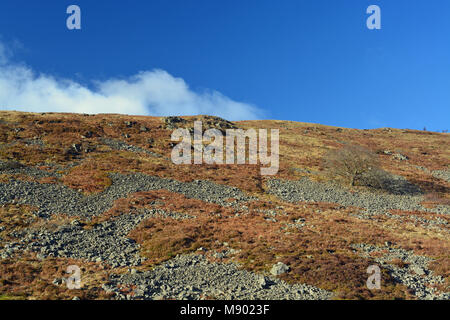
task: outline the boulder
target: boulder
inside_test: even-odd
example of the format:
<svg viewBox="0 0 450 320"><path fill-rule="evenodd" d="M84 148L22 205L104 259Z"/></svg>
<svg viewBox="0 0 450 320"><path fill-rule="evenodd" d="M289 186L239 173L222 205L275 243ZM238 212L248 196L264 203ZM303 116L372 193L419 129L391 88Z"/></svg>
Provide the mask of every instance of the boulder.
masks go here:
<svg viewBox="0 0 450 320"><path fill-rule="evenodd" d="M283 274L289 271L290 269L287 265L281 262L276 263L278 264L273 265L270 272L271 272L271 274L276 276L279 275Z"/></svg>

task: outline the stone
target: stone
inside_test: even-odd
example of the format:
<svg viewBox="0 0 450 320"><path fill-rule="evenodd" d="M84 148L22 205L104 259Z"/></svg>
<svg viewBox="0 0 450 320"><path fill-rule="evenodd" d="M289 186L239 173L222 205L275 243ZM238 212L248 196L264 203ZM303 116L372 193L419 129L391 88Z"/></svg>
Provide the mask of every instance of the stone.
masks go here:
<svg viewBox="0 0 450 320"><path fill-rule="evenodd" d="M393 158L400 161L405 161L409 159L408 157L399 153L397 153L393 155Z"/></svg>
<svg viewBox="0 0 450 320"><path fill-rule="evenodd" d="M263 289L267 287L267 282L265 277L263 276L261 276L258 280L258 285Z"/></svg>
<svg viewBox="0 0 450 320"><path fill-rule="evenodd" d="M81 152L82 148L81 149L82 145L80 144L72 144L72 149L76 152L78 153Z"/></svg>
<svg viewBox="0 0 450 320"><path fill-rule="evenodd" d="M276 263L278 264L273 265L271 271L270 271L272 275L276 275L275 276L283 274L289 271L290 269L288 266L281 262Z"/></svg>
<svg viewBox="0 0 450 320"><path fill-rule="evenodd" d="M81 138L85 139L86 138L92 138L93 134L93 132L89 131L88 131L82 135L81 134Z"/></svg>
<svg viewBox="0 0 450 320"><path fill-rule="evenodd" d="M144 296L145 292L144 290L138 288L138 289L135 290L134 293L136 297L140 297Z"/></svg>
<svg viewBox="0 0 450 320"><path fill-rule="evenodd" d="M182 123L186 123L186 120L182 119L181 117L175 116L169 116L171 117L166 117L164 120L165 123L167 124Z"/></svg>
<svg viewBox="0 0 450 320"><path fill-rule="evenodd" d="M137 123L134 121L125 121L124 124L129 128L135 125Z"/></svg>
<svg viewBox="0 0 450 320"><path fill-rule="evenodd" d="M425 269L421 267L417 266L414 266L410 269L412 269L412 271L419 275L425 275L426 273Z"/></svg>
<svg viewBox="0 0 450 320"><path fill-rule="evenodd" d="M75 219L76 220L71 221L71 225L74 226L81 226L82 225L81 222Z"/></svg>

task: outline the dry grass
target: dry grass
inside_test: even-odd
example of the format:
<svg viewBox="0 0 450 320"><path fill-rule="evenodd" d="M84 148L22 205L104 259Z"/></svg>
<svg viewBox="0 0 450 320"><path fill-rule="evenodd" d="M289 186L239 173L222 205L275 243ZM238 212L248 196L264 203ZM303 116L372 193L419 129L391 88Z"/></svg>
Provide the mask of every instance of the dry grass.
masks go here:
<svg viewBox="0 0 450 320"><path fill-rule="evenodd" d="M18 259L5 259L0 262L0 294L4 299L15 298L34 300L68 300L76 296L82 299L107 299L112 297L100 289L102 283L108 278L108 270L100 265L83 261L70 259L54 258L47 258L43 261L36 259L34 255L26 255ZM82 288L70 290L64 285L57 286L52 283L55 278L61 278L71 276L66 273L66 270L69 265L78 265L81 270L81 274Z"/></svg>
<svg viewBox="0 0 450 320"><path fill-rule="evenodd" d="M342 299L377 299L412 298L406 288L394 282L385 272L382 276L382 291L366 290L367 268L373 261L358 256L349 245L356 243L368 243L382 246L387 240L401 247L437 259L429 265L433 271L449 279L449 257L448 229L428 229L408 218L412 214L430 218L449 219L436 214L394 211L406 220L401 223L381 215L374 221L359 219L350 215L359 209L324 203L285 203L266 193L264 187L267 177L261 177L259 165L175 165L169 160L123 151L112 151L109 147L100 145L100 137L108 137L147 149L170 158L170 130L166 130L161 118L118 115L34 114L1 111L0 119L0 160L14 160L26 165L35 165L39 163L78 164L64 174L61 180L50 178L41 179L40 183L61 183L89 194L103 191L111 183L107 175L111 172L131 173L139 172L186 182L199 179L237 187L250 194L257 194L262 200L248 205L249 212L236 218L234 210L162 190L131 194L127 199L118 199L110 210L86 223L85 229L115 216L143 208L157 207L169 211L189 214L196 219L178 220L158 217L144 221L128 235L142 245L142 252L149 260L140 268L147 269L180 253L192 252L201 247L219 251L227 248L224 243L239 251L231 259L240 263L248 270L268 272L274 263L282 261L290 265L291 271L281 277L286 281L306 283L333 291ZM433 170L447 169L450 165L449 134L393 129L359 130L283 121L243 121L235 124L242 129L255 128L280 129L280 168L276 178L296 180L304 176L320 181L326 179L322 159L328 150L340 148L350 141L378 154L382 168L390 173L401 175L428 193L423 204L429 207L446 204L450 198L450 184L434 177L427 171L421 170L418 165ZM72 297L105 298L99 287L106 271L101 265L65 259L47 259L43 261L25 255L16 260L2 260L0 267L0 297L36 299L63 299ZM8 232L30 227L54 228L74 218L57 215L47 222L31 217L32 208L9 205L0 209L0 226L7 228L0 234L6 241ZM55 286L50 283L69 263L82 264L87 274L87 287L79 292L69 291ZM277 222L268 222L260 210L274 209L281 205L287 216L276 216ZM65 152L74 143L93 148L91 152L71 155ZM400 161L383 153L384 149L408 155L409 161ZM301 229L292 228L284 229L286 225L300 218L307 224ZM40 139L44 144L43 148L25 143L26 139ZM0 183L8 182L12 176L0 173ZM186 117L189 126L198 117ZM20 179L32 179L26 176L15 176ZM148 130L141 131L140 126L145 126ZM402 261L393 261L400 266Z"/></svg>
<svg viewBox="0 0 450 320"><path fill-rule="evenodd" d="M28 206L20 205L15 205L11 204L9 205L0 206L0 227L5 228L0 233L0 239L3 239L3 241L10 239L9 233L15 231L19 231L31 226L36 220L32 213L36 208Z"/></svg>
<svg viewBox="0 0 450 320"><path fill-rule="evenodd" d="M290 266L292 271L282 276L286 281L306 283L333 291L341 298L371 298L375 299L390 298L404 298L409 297L405 289L394 282L387 274L383 275L384 283L383 290L375 293L365 288L367 277L366 271L371 261L358 257L349 246L353 243L380 243L395 240L386 231L368 223L362 223L354 218L349 218L347 214L328 209L318 217L315 213L317 206L300 207L295 205L285 209L289 216L278 217L279 223L266 222L264 215L258 212L255 203L249 214L237 217L227 212L197 212L196 219L179 221L168 218L151 218L144 222L136 229L130 233L131 237L141 244L143 253L148 258L151 265L164 261L178 254L192 252L201 247L220 251L226 249L223 243L227 242L231 248L241 251L232 259L242 264L247 270L267 272L276 261L282 261ZM284 223L290 223L299 218L304 218L309 224L300 230L290 229L288 233L281 229ZM271 207L271 204L258 204L262 207ZM179 201L171 198L171 204ZM183 203L189 200L180 198ZM320 208L329 207L325 205Z"/></svg>

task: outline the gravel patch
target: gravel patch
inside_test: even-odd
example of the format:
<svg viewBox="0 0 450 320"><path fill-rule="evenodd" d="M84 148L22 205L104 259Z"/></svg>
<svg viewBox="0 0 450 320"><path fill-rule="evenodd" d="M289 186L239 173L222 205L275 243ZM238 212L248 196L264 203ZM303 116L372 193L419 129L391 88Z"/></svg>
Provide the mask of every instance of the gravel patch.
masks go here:
<svg viewBox="0 0 450 320"><path fill-rule="evenodd" d="M38 179L48 177L54 177L58 178L62 176L60 173L55 172L46 170L42 170L34 167L22 166L18 166L18 165L15 167L4 162L2 163L0 160L0 173L5 174L17 175L21 174L30 176Z"/></svg>
<svg viewBox="0 0 450 320"><path fill-rule="evenodd" d="M437 178L444 180L448 182L450 182L450 170L436 170L432 172L432 175Z"/></svg>
<svg viewBox="0 0 450 320"><path fill-rule="evenodd" d="M22 240L6 244L3 249L0 249L0 256L5 259L16 253L24 250L38 253L38 257L42 259L50 256L55 257L63 257L79 259L85 259L96 262L105 262L109 264L113 267L139 265L144 259L139 254L139 245L133 240L128 238L127 234L133 229L142 221L151 217L159 216L164 217L171 217L177 219L184 219L189 218L189 216L177 213L171 213L158 209L142 210L142 213L124 214L118 217L104 222L94 226L90 229L86 230L83 228L83 224L76 220L73 221L69 224L58 227L55 231L44 229L35 230L30 229L14 235Z"/></svg>
<svg viewBox="0 0 450 320"><path fill-rule="evenodd" d="M102 193L86 196L79 192L62 185L37 183L17 180L6 183L0 183L0 205L10 203L25 204L38 207L37 216L42 217L47 217L53 214L62 213L71 216L79 216L88 217L98 215L110 209L114 201L120 198L126 198L129 194L138 192L163 189L182 194L188 197L225 206L235 206L244 201L248 201L252 199L236 188L205 181L196 180L192 182L185 183L174 180L151 176L139 173L126 175L115 173L109 175L113 184ZM235 201L228 201L231 197Z"/></svg>
<svg viewBox="0 0 450 320"><path fill-rule="evenodd" d="M406 222L410 222L414 224L418 223L424 228L428 229L433 230L437 228L441 231L448 232L449 230L450 223L446 220L440 217L427 218L417 215L413 214L403 215L392 214L388 212L383 212L379 214L364 212L357 213L351 213L349 214L358 218L370 220L377 221L377 216L381 215L393 219L398 220L399 224L402 224Z"/></svg>
<svg viewBox="0 0 450 320"><path fill-rule="evenodd" d="M390 210L416 211L431 212L442 214L450 214L450 206L441 205L431 209L424 207L419 203L423 201L423 196L419 195L408 195L386 194L366 192L357 192L353 193L337 185L320 183L312 181L307 178L302 178L301 180L295 181L280 180L276 179L268 180L267 184L269 189L269 193L273 194L285 201L292 202L304 201L307 202L318 202L337 203L344 206L350 206L362 208L369 214L383 214Z"/></svg>
<svg viewBox="0 0 450 320"><path fill-rule="evenodd" d="M108 138L100 138L100 141L114 150L127 151L133 152L136 153L145 153L145 154L153 156L153 157L162 158L163 156L159 154L134 145L130 145L122 141L114 139Z"/></svg>
<svg viewBox="0 0 450 320"><path fill-rule="evenodd" d="M397 281L403 284L411 290L417 298L425 300L450 300L450 292L439 293L435 288L430 287L430 285L441 284L445 282L443 277L434 275L432 271L428 269L428 263L434 259L424 256L416 255L412 252L399 248L395 248L389 245L383 247L366 244L356 244L351 247L360 251L362 256L367 258L371 257L383 267L387 269L391 276ZM406 267L401 267L388 263L398 258L405 263ZM371 254L383 251L387 252L380 257L373 257Z"/></svg>
<svg viewBox="0 0 450 320"><path fill-rule="evenodd" d="M150 271L142 272L133 271L124 275L111 275L109 283L103 286L103 290L116 293L116 299L190 299L195 300L210 297L218 299L235 300L281 300L285 299L294 300L318 300L329 299L333 295L329 292L312 286L301 284L291 285L274 277L269 277L242 270L235 263L210 263L204 256L192 254L189 255L180 255ZM118 285L136 286L133 296L125 296L119 292Z"/></svg>
<svg viewBox="0 0 450 320"><path fill-rule="evenodd" d="M201 120L203 129L204 130L210 129L214 128L219 130L223 133L225 133L227 129L237 129L237 126L233 123L229 121L219 117L215 116L203 116ZM174 116L164 118L164 122L167 130L173 130L181 127L185 127L188 123L188 121L182 118ZM191 128L187 128L192 135L193 132L193 127L189 127Z"/></svg>
<svg viewBox="0 0 450 320"><path fill-rule="evenodd" d="M45 146L45 145L44 141L38 138L33 138L35 139L24 139L23 142L27 145L38 146L40 148L44 148Z"/></svg>

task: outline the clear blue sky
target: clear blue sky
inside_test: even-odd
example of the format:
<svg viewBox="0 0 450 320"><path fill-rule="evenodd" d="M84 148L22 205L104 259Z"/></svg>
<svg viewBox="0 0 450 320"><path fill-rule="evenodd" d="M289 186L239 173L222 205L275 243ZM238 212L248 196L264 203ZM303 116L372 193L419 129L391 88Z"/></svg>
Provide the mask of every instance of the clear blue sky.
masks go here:
<svg viewBox="0 0 450 320"><path fill-rule="evenodd" d="M234 101L255 106L263 110L261 118L299 121L357 128L393 127L435 130L450 129L450 0L344 0L188 0L73 0L69 1L61 0L2 0L0 4L0 40L14 52L10 60L27 65L36 72L75 81L89 88L93 86L92 80L105 81L109 79L131 77L140 71L160 69L175 77L183 78L192 91L215 90ZM80 5L82 13L82 31L69 31L66 27L66 7L71 4ZM366 9L371 3L381 7L382 30L368 30L366 26Z"/></svg>

